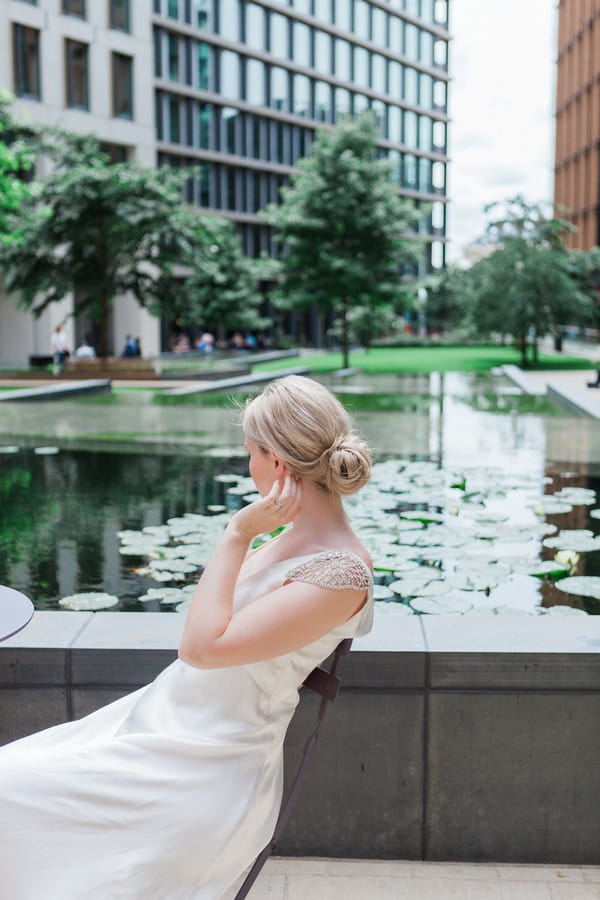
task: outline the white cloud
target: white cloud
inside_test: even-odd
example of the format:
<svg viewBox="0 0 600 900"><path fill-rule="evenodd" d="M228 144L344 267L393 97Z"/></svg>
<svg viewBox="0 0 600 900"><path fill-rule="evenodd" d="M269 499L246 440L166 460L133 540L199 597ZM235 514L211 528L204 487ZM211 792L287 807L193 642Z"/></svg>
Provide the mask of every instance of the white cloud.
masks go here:
<svg viewBox="0 0 600 900"><path fill-rule="evenodd" d="M464 246L484 233L486 220L483 205L521 193L530 202L550 201L553 192L555 43L556 14L555 0L501 0L452 0L451 4L450 93L449 157L449 260L460 259Z"/></svg>

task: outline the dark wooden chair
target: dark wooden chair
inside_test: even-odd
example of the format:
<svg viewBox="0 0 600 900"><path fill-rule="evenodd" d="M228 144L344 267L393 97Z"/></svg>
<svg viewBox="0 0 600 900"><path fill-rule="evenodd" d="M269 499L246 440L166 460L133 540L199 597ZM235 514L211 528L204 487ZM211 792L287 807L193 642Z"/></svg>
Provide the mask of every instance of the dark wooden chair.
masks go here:
<svg viewBox="0 0 600 900"><path fill-rule="evenodd" d="M344 639L335 649L329 670L319 667L315 668L304 681L303 686L319 694L322 698L318 709L316 723L306 742L300 763L288 795L282 804L272 838L256 859L233 900L244 900L248 894L269 856L275 852L278 841L290 817L300 792L301 785L317 744L320 729L328 704L334 701L338 695L341 682L337 670L341 657L349 655L352 643L352 639Z"/></svg>

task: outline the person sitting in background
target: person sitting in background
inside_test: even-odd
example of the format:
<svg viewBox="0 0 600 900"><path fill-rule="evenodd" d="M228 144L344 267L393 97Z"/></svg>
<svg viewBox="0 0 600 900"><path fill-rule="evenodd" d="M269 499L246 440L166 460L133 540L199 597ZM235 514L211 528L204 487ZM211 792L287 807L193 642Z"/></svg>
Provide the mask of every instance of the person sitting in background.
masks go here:
<svg viewBox="0 0 600 900"><path fill-rule="evenodd" d="M75 351L75 357L79 359L96 359L96 354L94 349L85 337L84 337L79 345Z"/></svg>
<svg viewBox="0 0 600 900"><path fill-rule="evenodd" d="M121 357L132 357L138 355L137 350L136 344L133 338L130 334L127 333L124 348L121 354Z"/></svg>

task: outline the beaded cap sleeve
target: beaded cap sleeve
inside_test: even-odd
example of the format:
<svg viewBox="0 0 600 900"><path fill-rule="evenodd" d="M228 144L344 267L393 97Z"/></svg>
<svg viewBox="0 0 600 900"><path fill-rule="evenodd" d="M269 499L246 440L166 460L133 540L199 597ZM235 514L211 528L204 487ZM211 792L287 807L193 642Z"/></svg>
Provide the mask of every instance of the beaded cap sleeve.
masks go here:
<svg viewBox="0 0 600 900"><path fill-rule="evenodd" d="M330 589L344 590L348 589L367 590L371 582L371 573L363 561L353 553L342 550L334 550L323 552L304 562L286 572L284 581L299 581Z"/></svg>

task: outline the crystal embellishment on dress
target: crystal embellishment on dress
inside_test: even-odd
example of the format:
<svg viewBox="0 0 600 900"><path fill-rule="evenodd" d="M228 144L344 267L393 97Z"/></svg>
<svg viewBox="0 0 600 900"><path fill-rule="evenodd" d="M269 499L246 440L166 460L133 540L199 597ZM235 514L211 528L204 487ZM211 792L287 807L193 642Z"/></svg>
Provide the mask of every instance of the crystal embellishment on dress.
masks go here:
<svg viewBox="0 0 600 900"><path fill-rule="evenodd" d="M341 550L323 551L306 562L302 563L288 571L285 576L285 581L302 581L321 587L340 590L352 589L367 590L371 580L371 574L365 563L357 556L349 551Z"/></svg>

